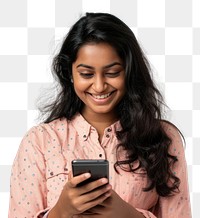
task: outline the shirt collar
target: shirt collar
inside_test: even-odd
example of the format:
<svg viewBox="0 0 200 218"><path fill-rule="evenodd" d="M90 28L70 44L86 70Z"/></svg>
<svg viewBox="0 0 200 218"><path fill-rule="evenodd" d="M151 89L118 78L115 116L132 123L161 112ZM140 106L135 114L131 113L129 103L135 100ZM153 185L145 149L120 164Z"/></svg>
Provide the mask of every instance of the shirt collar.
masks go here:
<svg viewBox="0 0 200 218"><path fill-rule="evenodd" d="M80 113L77 113L74 117L71 122L72 122L72 124L77 131L79 136L83 138L84 141L87 140L88 137L91 131L91 128L93 128L85 119ZM105 129L105 131L111 132L115 134L117 132L115 131L120 131L121 129L121 125L119 120L117 121L110 126Z"/></svg>

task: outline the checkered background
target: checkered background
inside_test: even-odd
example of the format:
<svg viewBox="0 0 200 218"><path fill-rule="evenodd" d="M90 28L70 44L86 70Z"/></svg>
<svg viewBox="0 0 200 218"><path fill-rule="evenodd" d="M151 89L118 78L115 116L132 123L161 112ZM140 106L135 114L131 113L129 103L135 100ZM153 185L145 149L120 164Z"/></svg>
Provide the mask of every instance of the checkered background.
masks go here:
<svg viewBox="0 0 200 218"><path fill-rule="evenodd" d="M11 166L21 140L27 130L36 123L37 112L35 102L44 87L48 86L53 82L50 72L50 65L52 58L60 46L63 37L68 31L70 26L85 12L109 12L116 15L131 27L152 64L155 78L164 95L171 112L167 113L168 118L176 124L186 137L186 156L188 165L189 181L193 218L199 218L200 186L200 91L200 0L75 0L71 1L63 0L0 0L0 218L7 218L9 195L9 181Z"/></svg>

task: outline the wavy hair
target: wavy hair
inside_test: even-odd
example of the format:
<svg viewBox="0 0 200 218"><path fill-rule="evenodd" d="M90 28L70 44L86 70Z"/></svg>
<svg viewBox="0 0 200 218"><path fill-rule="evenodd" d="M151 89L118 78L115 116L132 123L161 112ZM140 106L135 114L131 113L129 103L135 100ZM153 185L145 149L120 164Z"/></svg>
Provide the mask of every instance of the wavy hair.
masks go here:
<svg viewBox="0 0 200 218"><path fill-rule="evenodd" d="M178 190L180 180L175 176L171 170L173 166L178 159L169 153L169 147L172 141L164 130L162 123L162 108L164 102L161 94L155 85L151 76L150 66L132 31L126 24L116 17L110 14L104 13L87 13L82 17L72 26L64 40L60 50L53 60L52 71L60 86L60 90L55 100L51 103L43 107L42 113L49 113L45 121L47 123L58 118L66 117L69 121L77 112L81 112L84 103L79 99L74 90L73 83L71 83L72 73L72 64L76 59L80 47L88 43L99 43L104 42L109 44L115 48L119 56L123 61L125 68L125 77L126 91L125 95L117 107L117 110L122 128L117 134L120 143L117 147L117 156L121 147L128 152L128 158L123 161L118 159L114 166L116 171L118 166L125 170L124 165L128 166L128 171L137 172L138 167L145 169L147 175L150 180L150 184L143 191L148 191L154 188L160 196L167 196L171 195ZM136 168L132 168L132 165L135 161L139 161L139 166Z"/></svg>

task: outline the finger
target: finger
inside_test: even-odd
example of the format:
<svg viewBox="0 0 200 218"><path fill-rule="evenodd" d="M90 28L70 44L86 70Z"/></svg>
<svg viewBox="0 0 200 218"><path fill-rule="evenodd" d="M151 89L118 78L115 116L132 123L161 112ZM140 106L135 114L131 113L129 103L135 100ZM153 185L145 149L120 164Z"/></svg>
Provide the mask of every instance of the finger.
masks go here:
<svg viewBox="0 0 200 218"><path fill-rule="evenodd" d="M95 214L90 210L92 209L85 211L82 213L80 214L84 215L88 215Z"/></svg>
<svg viewBox="0 0 200 218"><path fill-rule="evenodd" d="M88 202L83 205L82 206L81 211L83 211L79 214L76 215L86 215L86 217L92 215L99 215L101 214L101 210L99 211L97 210L93 212L92 209L99 204L102 204L100 203L104 201L110 196L107 194L103 194L105 195L102 195L96 199L92 201ZM103 208L102 206L101 208Z"/></svg>
<svg viewBox="0 0 200 218"><path fill-rule="evenodd" d="M73 218L90 218L88 217L94 218L98 218L103 217L99 215L101 214L97 214L91 213L93 214L86 214L74 215Z"/></svg>
<svg viewBox="0 0 200 218"><path fill-rule="evenodd" d="M91 174L89 173L85 173L83 174L82 174L78 176L71 178L67 183L68 186L72 188L76 187L78 184L86 180L91 177Z"/></svg>
<svg viewBox="0 0 200 218"><path fill-rule="evenodd" d="M105 207L106 207L111 204L111 202L114 196L113 194L113 190L111 190L113 189L109 190L110 194L109 198L105 199L101 204L98 205Z"/></svg>
<svg viewBox="0 0 200 218"><path fill-rule="evenodd" d="M87 197L88 200L91 201L95 199L104 194L105 196L106 192L108 195L108 193L111 188L111 187L110 185L106 185L102 187L94 190L95 191L92 191L86 194L85 197ZM86 199L85 201L87 201Z"/></svg>
<svg viewBox="0 0 200 218"><path fill-rule="evenodd" d="M86 203L85 203L84 207L84 211L87 210L89 210L97 205L99 205L100 204L108 198L110 197L111 193L110 192L106 192L106 193L93 200Z"/></svg>
<svg viewBox="0 0 200 218"><path fill-rule="evenodd" d="M89 217L94 218L99 217L99 214L86 214L82 213L84 214L74 215L73 214L73 218L88 218Z"/></svg>
<svg viewBox="0 0 200 218"><path fill-rule="evenodd" d="M96 205L96 206L92 208L89 210L88 210L90 214L101 214L102 210L106 209L105 208L105 207L100 205ZM83 214L84 214L84 213L83 212Z"/></svg>
<svg viewBox="0 0 200 218"><path fill-rule="evenodd" d="M98 204L102 203L105 199L109 197L111 193L104 188L105 190L98 190L93 191L96 193L88 193L84 195L79 196L79 197L75 200L79 202L78 207L76 207L77 211L76 209L77 214L81 214L86 211L90 210L90 209Z"/></svg>
<svg viewBox="0 0 200 218"><path fill-rule="evenodd" d="M98 188L101 188L102 186L107 184L108 183L108 179L104 178L100 178L102 179L99 179L95 181L89 183L85 185L80 187L79 190L80 188L80 193L82 194L90 192Z"/></svg>
<svg viewBox="0 0 200 218"><path fill-rule="evenodd" d="M69 171L68 178L70 181L73 177L72 171Z"/></svg>

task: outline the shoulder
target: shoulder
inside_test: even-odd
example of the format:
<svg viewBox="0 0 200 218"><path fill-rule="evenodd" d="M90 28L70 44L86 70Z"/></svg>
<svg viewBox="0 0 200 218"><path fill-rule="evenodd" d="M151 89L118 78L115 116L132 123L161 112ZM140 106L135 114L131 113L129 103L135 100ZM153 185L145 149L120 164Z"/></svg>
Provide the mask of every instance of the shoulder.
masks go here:
<svg viewBox="0 0 200 218"><path fill-rule="evenodd" d="M56 119L48 123L42 123L35 128L40 128L44 130L45 131L50 132L52 131L56 132L62 130L63 130L68 127L68 126L70 122L71 121L69 121L65 118L58 118L60 119Z"/></svg>
<svg viewBox="0 0 200 218"><path fill-rule="evenodd" d="M176 126L172 123L166 120L162 120L161 123L161 125L164 131L172 141L174 141L178 140L183 141L184 139L184 137L182 133L177 126Z"/></svg>
<svg viewBox="0 0 200 218"><path fill-rule="evenodd" d="M48 123L42 123L32 127L27 133L24 137L22 143L26 146L28 142L36 149L41 151L41 153L47 153L48 155L48 151L52 150L52 148L56 148L57 150L62 149L62 148L67 142L67 141L70 137L70 135L75 135L84 129L85 129L85 125L83 125L83 118L78 114L74 116L72 120L67 120L66 118L62 118L56 119Z"/></svg>
<svg viewBox="0 0 200 218"><path fill-rule="evenodd" d="M163 129L169 138L170 138L171 142L170 146L169 147L169 152L174 155L178 156L184 153L184 149L185 141L184 137L181 131L172 123L168 121L164 120L161 123Z"/></svg>
<svg viewBox="0 0 200 218"><path fill-rule="evenodd" d="M47 150L48 146L52 146L53 142L55 145L55 143L60 144L60 140L66 133L66 129L68 128L69 122L67 119L57 119L47 123L42 123L32 127L32 128L29 129L23 138L21 144L26 146L30 144L31 146L40 151L43 153Z"/></svg>
<svg viewBox="0 0 200 218"><path fill-rule="evenodd" d="M50 134L51 136L51 134L60 130L64 130L69 125L69 121L67 119L63 118L58 118L60 119L56 119L48 123L41 123L37 125L32 127L28 132L29 133L33 133L38 135L38 136L42 135L42 136L46 134Z"/></svg>

